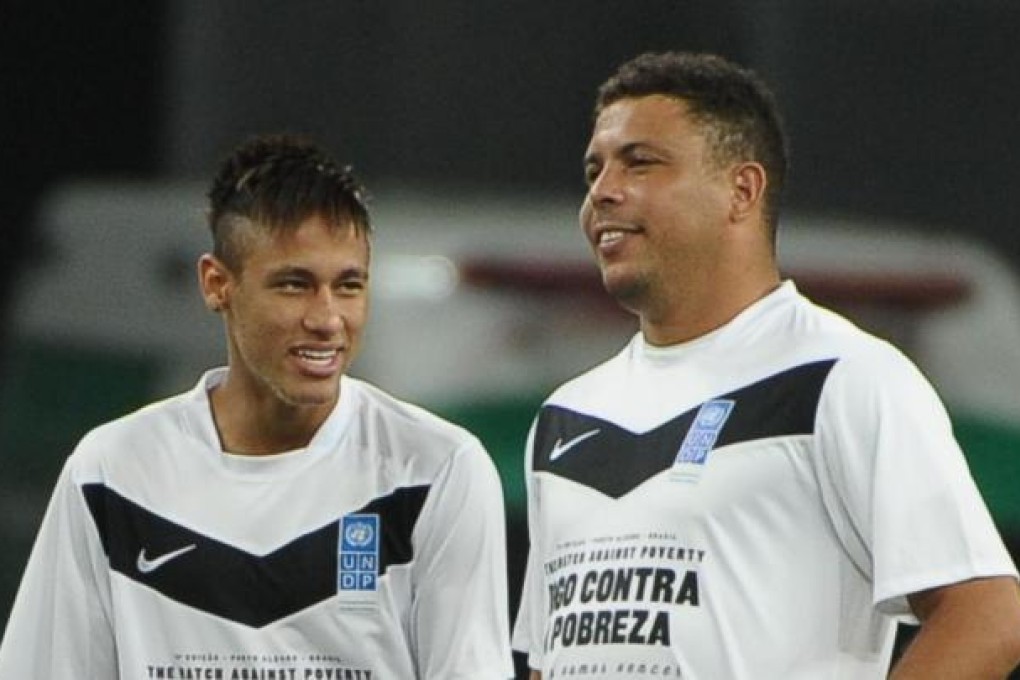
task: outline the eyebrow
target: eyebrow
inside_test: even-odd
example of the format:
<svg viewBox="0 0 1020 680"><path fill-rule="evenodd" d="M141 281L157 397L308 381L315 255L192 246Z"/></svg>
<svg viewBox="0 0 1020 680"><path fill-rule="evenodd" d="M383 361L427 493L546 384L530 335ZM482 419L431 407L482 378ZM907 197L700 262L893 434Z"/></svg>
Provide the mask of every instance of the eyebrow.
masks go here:
<svg viewBox="0 0 1020 680"><path fill-rule="evenodd" d="M280 267L269 271L267 275L271 277L300 276L312 276L312 272L306 268L292 265L284 265Z"/></svg>
<svg viewBox="0 0 1020 680"><path fill-rule="evenodd" d="M318 275L310 269L304 267L291 265L285 265L267 273L267 277L271 279L285 278L289 276L294 276L311 279L317 279ZM352 265L341 270L333 279L344 279L355 277L368 278L369 274L368 268L358 265Z"/></svg>
<svg viewBox="0 0 1020 680"><path fill-rule="evenodd" d="M346 268L341 271L338 278L348 278L355 277L367 279L369 276L369 271L368 267L356 266Z"/></svg>

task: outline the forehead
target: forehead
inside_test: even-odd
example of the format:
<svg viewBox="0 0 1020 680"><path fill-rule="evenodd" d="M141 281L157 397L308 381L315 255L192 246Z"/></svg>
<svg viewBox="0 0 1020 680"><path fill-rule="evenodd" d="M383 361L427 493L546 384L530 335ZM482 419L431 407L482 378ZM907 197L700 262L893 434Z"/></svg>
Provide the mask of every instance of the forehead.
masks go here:
<svg viewBox="0 0 1020 680"><path fill-rule="evenodd" d="M613 148L619 146L637 143L644 143L656 145L666 145L686 137L701 135L701 131L690 114L686 103L677 98L660 95L620 99L604 108L596 119L589 145L589 151Z"/></svg>
<svg viewBox="0 0 1020 680"><path fill-rule="evenodd" d="M346 267L353 263L367 264L369 253L369 242L366 230L356 227L353 221L334 223L317 215L308 218L295 226L269 229L264 226L252 224L244 231L242 257L246 266L259 265L270 267L277 266L327 266L332 262L343 262Z"/></svg>

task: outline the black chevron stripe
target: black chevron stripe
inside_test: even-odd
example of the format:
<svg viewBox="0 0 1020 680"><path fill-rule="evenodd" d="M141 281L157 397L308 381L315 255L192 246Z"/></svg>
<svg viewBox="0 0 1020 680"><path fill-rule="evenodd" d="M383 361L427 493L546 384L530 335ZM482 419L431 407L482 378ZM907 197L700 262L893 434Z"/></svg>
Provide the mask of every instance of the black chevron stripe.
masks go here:
<svg viewBox="0 0 1020 680"><path fill-rule="evenodd" d="M85 484L82 490L112 569L179 602L223 618L255 628L265 626L336 595L340 518L289 542L266 556L259 556L188 529L129 500L103 484ZM380 577L390 566L409 563L413 558L411 534L429 491L429 485L400 488L351 512L379 514L381 535L379 562ZM147 574L139 570L138 562L142 549L149 561L191 545L197 546Z"/></svg>
<svg viewBox="0 0 1020 680"><path fill-rule="evenodd" d="M533 470L549 472L587 486L613 498L620 498L650 478L672 466L684 437L694 421L700 405L650 431L638 434L605 420L555 405L546 405L539 412L534 442ZM825 381L836 360L832 359L800 365L715 398L733 400L735 405L715 444L716 449L732 444L766 438L812 433L820 394ZM583 440L560 457L550 461L550 454L555 447L594 430L599 430L599 434Z"/></svg>

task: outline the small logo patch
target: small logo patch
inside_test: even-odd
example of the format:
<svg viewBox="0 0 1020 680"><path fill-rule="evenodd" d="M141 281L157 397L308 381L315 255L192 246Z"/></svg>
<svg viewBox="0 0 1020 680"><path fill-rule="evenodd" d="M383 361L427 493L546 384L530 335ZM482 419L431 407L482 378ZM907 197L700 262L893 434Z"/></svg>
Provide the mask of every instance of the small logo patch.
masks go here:
<svg viewBox="0 0 1020 680"><path fill-rule="evenodd" d="M674 468L688 472L700 471L703 466L734 406L735 401L726 399L715 399L704 403L699 410L680 447L674 463Z"/></svg>
<svg viewBox="0 0 1020 680"><path fill-rule="evenodd" d="M350 514L341 519L339 552L338 557L338 590L343 591L377 591L379 559L379 516L375 514Z"/></svg>
<svg viewBox="0 0 1020 680"><path fill-rule="evenodd" d="M600 434L600 429L593 429L572 438L564 443L561 437L557 439L549 455L549 462L554 461L582 442Z"/></svg>
<svg viewBox="0 0 1020 680"><path fill-rule="evenodd" d="M150 573L158 569L167 563L193 550L198 546L191 544L184 547L151 559L147 557L145 548L143 547L138 555L136 563L137 570L141 573L146 574Z"/></svg>

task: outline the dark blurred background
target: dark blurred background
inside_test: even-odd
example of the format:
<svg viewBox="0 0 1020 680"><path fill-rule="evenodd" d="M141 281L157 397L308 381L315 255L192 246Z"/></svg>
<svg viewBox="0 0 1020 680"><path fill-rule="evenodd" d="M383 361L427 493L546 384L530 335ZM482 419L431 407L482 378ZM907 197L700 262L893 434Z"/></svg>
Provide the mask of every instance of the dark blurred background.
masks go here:
<svg viewBox="0 0 1020 680"><path fill-rule="evenodd" d="M20 275L50 247L32 230L35 211L48 188L73 178L134 179L205 178L217 160L244 135L281 128L311 134L356 164L369 185L392 183L472 190L581 196L580 157L588 136L592 92L616 65L645 50L713 50L754 68L773 85L785 113L794 154L787 206L870 220L897 219L982 240L1020 268L1017 131L1020 120L1020 51L1016 46L1020 6L1015 0L817 0L582 2L575 0L430 0L295 0L285 3L243 0L58 3L34 0L4 0L0 13L3 154L0 211L0 354L10 375L9 311ZM0 589L0 613L5 613L24 560L24 546L12 546ZM32 472L48 491L66 451L55 451ZM26 475L0 449L0 474ZM518 549L523 540L519 525L511 533ZM17 511L17 498L7 498L3 507ZM134 405L130 394L116 408Z"/></svg>
<svg viewBox="0 0 1020 680"><path fill-rule="evenodd" d="M244 134L283 127L317 135L341 156L355 159L367 179L481 185L541 192L577 192L593 90L619 62L642 51L679 48L714 50L755 68L773 84L784 109L794 145L789 206L908 219L980 235L1020 262L1020 202L1013 198L1020 168L1012 153L1020 116L1020 54L1015 45L1020 6L1012 0L789 0L611 3L523 0L485 3L463 0L361 2L341 0L277 3L231 0L124 3L98 0L86 4L4 0L0 39L3 94L4 277L12 277L30 251L29 216L41 189L62 178L84 176L206 176L216 160Z"/></svg>

